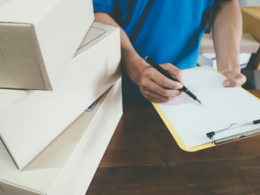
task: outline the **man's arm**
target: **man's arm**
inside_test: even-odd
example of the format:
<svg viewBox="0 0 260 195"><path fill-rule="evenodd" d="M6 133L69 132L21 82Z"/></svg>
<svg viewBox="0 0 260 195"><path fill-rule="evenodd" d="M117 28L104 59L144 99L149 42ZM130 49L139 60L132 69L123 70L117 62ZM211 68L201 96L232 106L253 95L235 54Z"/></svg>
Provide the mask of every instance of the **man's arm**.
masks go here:
<svg viewBox="0 0 260 195"><path fill-rule="evenodd" d="M223 85L230 87L240 86L245 83L246 79L240 72L239 52L242 33L242 18L238 0L230 0L230 1L219 3L219 9L216 14L215 19L213 26L213 37L216 54L217 60L218 70L229 78L223 82Z"/></svg>
<svg viewBox="0 0 260 195"><path fill-rule="evenodd" d="M121 48L122 61L122 65L124 70L128 75L132 81L138 85L140 90L144 97L151 101L158 102L163 102L168 101L179 95L182 93L178 90L184 86L181 83L175 82L165 77L156 70L146 63L137 53L133 47L127 35L123 29L119 26L109 14L100 12L95 12L95 22L98 22L120 28ZM178 80L183 81L182 77L182 73L179 69L174 66L170 64L163 64L162 67L177 78Z"/></svg>

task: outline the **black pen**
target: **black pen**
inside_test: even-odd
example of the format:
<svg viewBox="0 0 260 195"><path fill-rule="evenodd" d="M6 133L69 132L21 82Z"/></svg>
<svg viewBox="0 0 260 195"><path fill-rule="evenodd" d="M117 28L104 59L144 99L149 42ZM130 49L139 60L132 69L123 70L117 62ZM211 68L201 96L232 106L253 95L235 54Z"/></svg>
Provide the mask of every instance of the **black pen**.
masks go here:
<svg viewBox="0 0 260 195"><path fill-rule="evenodd" d="M178 80L171 75L166 71L150 58L147 56L145 59L145 61L155 68L158 71L163 75L170 79L174 81L179 82ZM182 86L184 87L178 90L185 92L188 95L193 99L196 101L197 101L201 104L202 104L200 100L193 94L184 86Z"/></svg>

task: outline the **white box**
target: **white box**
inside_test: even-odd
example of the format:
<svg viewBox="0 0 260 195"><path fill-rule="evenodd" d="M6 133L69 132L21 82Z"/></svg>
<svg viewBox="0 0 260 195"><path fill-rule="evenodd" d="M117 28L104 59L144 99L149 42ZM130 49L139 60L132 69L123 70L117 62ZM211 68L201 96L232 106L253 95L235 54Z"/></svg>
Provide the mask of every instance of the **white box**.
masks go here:
<svg viewBox="0 0 260 195"><path fill-rule="evenodd" d="M82 43L80 48L70 63L63 76L56 90L52 91L18 90L0 90L0 136L13 159L19 169L23 169L28 163L54 139L82 113L86 107L90 105L121 77L120 64L120 29L114 27L97 23L93 23Z"/></svg>
<svg viewBox="0 0 260 195"><path fill-rule="evenodd" d="M94 19L92 0L5 0L0 1L0 88L51 90L56 87L83 38Z"/></svg>
<svg viewBox="0 0 260 195"><path fill-rule="evenodd" d="M217 70L217 65L216 54L214 53L203 53L198 56L197 63L198 66L210 66ZM252 54L250 53L241 53L239 54L240 62L240 68L245 68L247 65L249 61Z"/></svg>
<svg viewBox="0 0 260 195"><path fill-rule="evenodd" d="M60 135L32 161L27 165L23 171L19 171L15 166L4 148L0 146L0 195L84 195L89 186L99 164L112 136L122 114L122 106L121 79L119 79L108 93L101 97L96 105L91 112L85 112L78 118Z"/></svg>

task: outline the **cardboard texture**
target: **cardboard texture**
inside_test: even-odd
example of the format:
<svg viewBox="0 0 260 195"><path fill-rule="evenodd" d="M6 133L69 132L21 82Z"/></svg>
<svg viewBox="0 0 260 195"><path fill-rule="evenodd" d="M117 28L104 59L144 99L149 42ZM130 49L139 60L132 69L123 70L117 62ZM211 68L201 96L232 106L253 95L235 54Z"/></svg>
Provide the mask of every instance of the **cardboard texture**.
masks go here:
<svg viewBox="0 0 260 195"><path fill-rule="evenodd" d="M27 89L51 90L56 88L60 80L75 52L81 42L94 19L92 0L37 0L10 0L8 1L0 1L0 88Z"/></svg>
<svg viewBox="0 0 260 195"><path fill-rule="evenodd" d="M260 7L244 7L246 8L242 8L242 12L243 26L243 33L249 33L255 37L258 41L259 43L260 41Z"/></svg>
<svg viewBox="0 0 260 195"><path fill-rule="evenodd" d="M93 23L89 31L90 35L87 33L79 49L70 63L56 90L52 91L18 90L0 90L0 136L18 168L22 169L53 140L69 125L90 105L102 94L110 87L121 77L120 64L120 32L118 28L98 23Z"/></svg>
<svg viewBox="0 0 260 195"><path fill-rule="evenodd" d="M252 34L258 41L259 43L260 41L260 7L246 7L242 9L243 27L243 32ZM249 67L258 70L260 70L260 48L257 53L252 55L252 56L249 62Z"/></svg>
<svg viewBox="0 0 260 195"><path fill-rule="evenodd" d="M91 111L85 111L63 132L31 162L27 165L23 171L18 170L9 158L11 158L0 145L0 195L84 195L88 188L105 151L120 119L122 114L122 104L121 79L118 80L111 89L102 96Z"/></svg>
<svg viewBox="0 0 260 195"><path fill-rule="evenodd" d="M240 53L256 53L259 47L259 43L249 34L247 33L243 33L240 48ZM215 53L213 41L212 36L209 34L204 34L202 39L200 49L200 53Z"/></svg>

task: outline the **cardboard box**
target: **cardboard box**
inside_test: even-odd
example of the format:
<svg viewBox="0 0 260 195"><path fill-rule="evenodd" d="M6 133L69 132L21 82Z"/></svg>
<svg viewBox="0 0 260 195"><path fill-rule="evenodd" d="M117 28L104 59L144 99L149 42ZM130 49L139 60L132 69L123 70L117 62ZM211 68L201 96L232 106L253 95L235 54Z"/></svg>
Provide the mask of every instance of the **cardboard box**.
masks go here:
<svg viewBox="0 0 260 195"><path fill-rule="evenodd" d="M242 12L243 26L243 33L250 33L252 35L260 42L260 7L244 7L246 8L242 8Z"/></svg>
<svg viewBox="0 0 260 195"><path fill-rule="evenodd" d="M121 79L119 79L107 94L103 95L98 102L90 112L85 112L78 118L60 135L32 161L27 165L23 171L19 171L15 166L4 148L0 144L0 195L84 195L93 177L112 136L121 117L122 113Z"/></svg>
<svg viewBox="0 0 260 195"><path fill-rule="evenodd" d="M51 90L56 87L87 31L94 19L92 0L22 0L6 0L0 2L0 88Z"/></svg>
<svg viewBox="0 0 260 195"><path fill-rule="evenodd" d="M256 53L259 47L259 43L249 34L247 33L243 33L240 48L240 53ZM202 39L200 49L200 53L215 53L215 51L212 36L209 34L204 34Z"/></svg>
<svg viewBox="0 0 260 195"><path fill-rule="evenodd" d="M114 27L97 23L93 23L91 27L74 57L71 61L62 78L56 90L52 91L18 90L0 90L0 136L5 145L19 169L22 169L69 125L83 112L85 108L89 106L121 77L120 64L121 52L120 45L120 29Z"/></svg>

